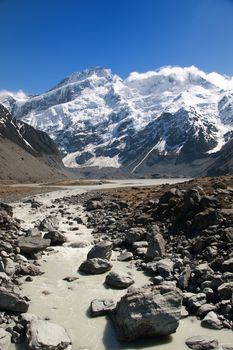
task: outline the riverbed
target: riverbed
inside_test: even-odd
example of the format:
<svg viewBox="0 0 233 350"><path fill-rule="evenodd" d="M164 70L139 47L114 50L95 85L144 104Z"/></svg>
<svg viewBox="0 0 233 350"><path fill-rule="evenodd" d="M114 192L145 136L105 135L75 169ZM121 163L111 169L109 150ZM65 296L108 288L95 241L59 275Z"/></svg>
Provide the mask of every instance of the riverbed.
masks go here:
<svg viewBox="0 0 233 350"><path fill-rule="evenodd" d="M187 349L185 341L189 336L200 335L214 335L222 344L233 345L233 332L228 330L213 331L201 327L199 321L194 318L189 318L182 320L176 333L170 337L158 339L143 340L128 344L117 341L111 322L105 317L90 318L89 313L90 302L94 299L111 298L117 301L127 291L108 289L104 284L106 274L87 276L79 274L78 268L85 259L93 241L90 229L85 226L85 213L82 207L78 205L69 205L67 218L61 217L59 229L65 232L68 240L62 247L57 247L43 255L39 263L44 274L33 278L33 282L25 282L22 287L22 294L28 296L31 300L29 311L42 318L48 319L65 327L71 336L74 350L130 350L139 349L180 350ZM33 196L44 205L36 210L31 208L29 203L13 203L14 215L22 220L22 228L33 228L37 220L41 220L50 214L59 217L58 204L51 203L55 199L70 195L78 194L95 189L99 190L108 188L130 186L139 186L154 185L164 183L175 183L185 181L181 179L164 180L155 179L151 180L119 180L109 183L100 185L63 187L57 191ZM127 272L131 273L135 280L135 286L139 287L149 282L148 277L141 272L136 270L132 262L120 262L116 260L117 252L114 252L112 259L113 266L112 270ZM84 224L78 224L75 231L70 223L76 215L83 219ZM83 248L73 248L69 245L84 241L87 246ZM70 283L63 280L66 276L77 276L78 279ZM12 350L25 348L12 345Z"/></svg>

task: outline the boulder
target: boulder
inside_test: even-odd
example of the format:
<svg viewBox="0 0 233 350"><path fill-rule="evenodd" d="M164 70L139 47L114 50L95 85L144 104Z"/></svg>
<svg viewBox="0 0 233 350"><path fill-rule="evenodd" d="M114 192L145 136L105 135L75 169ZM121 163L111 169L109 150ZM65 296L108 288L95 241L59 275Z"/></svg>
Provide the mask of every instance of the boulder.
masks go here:
<svg viewBox="0 0 233 350"><path fill-rule="evenodd" d="M174 263L173 263L171 259L167 258L166 258L158 261L156 265L157 266L157 270L160 276L164 277L162 278L167 278L171 277L173 270Z"/></svg>
<svg viewBox="0 0 233 350"><path fill-rule="evenodd" d="M108 285L114 288L118 289L122 289L127 288L134 283L134 282L133 278L129 275L128 274L111 271L106 277L105 282Z"/></svg>
<svg viewBox="0 0 233 350"><path fill-rule="evenodd" d="M117 304L113 318L114 323L120 340L131 341L140 338L151 336L157 336L168 335L174 333L178 327L181 314L182 298L180 290L174 287L153 286L151 287L136 289L130 291L124 296L121 299Z"/></svg>
<svg viewBox="0 0 233 350"><path fill-rule="evenodd" d="M148 260L152 260L156 257L163 257L165 253L165 249L166 243L163 237L160 233L155 233L157 234L153 235L149 241L149 243L148 248L146 253L146 257Z"/></svg>
<svg viewBox="0 0 233 350"><path fill-rule="evenodd" d="M88 200L85 204L87 212L88 211L90 211L99 209L103 209L103 205L101 201L95 200Z"/></svg>
<svg viewBox="0 0 233 350"><path fill-rule="evenodd" d="M2 287L0 287L0 310L6 311L4 310L6 310L14 312L27 312L29 305L29 303L22 297L20 295L6 289Z"/></svg>
<svg viewBox="0 0 233 350"><path fill-rule="evenodd" d="M45 231L49 231L47 232L57 230L59 226L59 221L57 217L48 217L44 219L43 219L40 224L39 227L40 230Z"/></svg>
<svg viewBox="0 0 233 350"><path fill-rule="evenodd" d="M125 251L127 252L124 252L117 256L117 260L120 261L129 261L133 259L133 254L131 252Z"/></svg>
<svg viewBox="0 0 233 350"><path fill-rule="evenodd" d="M26 338L27 336L28 348L30 350L60 350L67 349L72 343L70 338L65 329L59 325L43 320L35 319L28 324Z"/></svg>
<svg viewBox="0 0 233 350"><path fill-rule="evenodd" d="M45 239L38 237L21 237L18 241L18 247L20 248L20 252L26 254L30 254L35 252L42 251L48 247L49 247L51 242L50 239Z"/></svg>
<svg viewBox="0 0 233 350"><path fill-rule="evenodd" d="M11 342L11 334L3 329L4 328L0 328L0 349L3 350L8 350L10 348Z"/></svg>
<svg viewBox="0 0 233 350"><path fill-rule="evenodd" d="M202 305L206 304L206 297L205 293L199 293L192 295L188 300L188 305L189 309L194 310L195 310L201 307Z"/></svg>
<svg viewBox="0 0 233 350"><path fill-rule="evenodd" d="M220 285L217 290L219 295L220 299L224 300L232 298L233 292L233 281L231 282L227 282Z"/></svg>
<svg viewBox="0 0 233 350"><path fill-rule="evenodd" d="M112 265L108 260L99 258L92 258L94 259L89 259L85 261L80 265L79 270L79 271L83 272L87 274L99 274L104 273L108 271L112 268Z"/></svg>
<svg viewBox="0 0 233 350"><path fill-rule="evenodd" d="M89 251L87 255L87 259L99 258L104 259L110 260L112 252L113 244L110 242L102 241L92 247L90 251Z"/></svg>
<svg viewBox="0 0 233 350"><path fill-rule="evenodd" d="M218 317L216 313L214 311L210 311L204 318L201 322L202 327L213 329L219 329L223 328L223 325L221 321Z"/></svg>
<svg viewBox="0 0 233 350"><path fill-rule="evenodd" d="M128 244L131 244L137 241L143 241L146 237L146 229L145 229L142 227L135 227L131 228L126 232L125 239Z"/></svg>
<svg viewBox="0 0 233 350"><path fill-rule="evenodd" d="M51 245L55 246L56 245L61 245L67 241L66 236L62 233L56 230L57 231L50 231L44 235L44 239L50 239L51 241Z"/></svg>
<svg viewBox="0 0 233 350"><path fill-rule="evenodd" d="M36 227L33 228L28 230L26 234L27 237L42 237L42 234L40 230Z"/></svg>
<svg viewBox="0 0 233 350"><path fill-rule="evenodd" d="M204 305L200 306L196 313L196 315L201 317L202 318L207 315L210 311L214 311L218 308L215 305L211 304L202 304Z"/></svg>
<svg viewBox="0 0 233 350"><path fill-rule="evenodd" d="M224 261L222 265L222 271L225 272L233 272L233 257L229 259Z"/></svg>
<svg viewBox="0 0 233 350"><path fill-rule="evenodd" d="M196 350L213 350L218 348L218 340L213 337L207 336L195 336L188 338L185 343L190 348Z"/></svg>
<svg viewBox="0 0 233 350"><path fill-rule="evenodd" d="M111 299L95 299L91 302L90 309L91 316L95 317L96 316L101 316L105 315L115 308L115 304L113 300Z"/></svg>

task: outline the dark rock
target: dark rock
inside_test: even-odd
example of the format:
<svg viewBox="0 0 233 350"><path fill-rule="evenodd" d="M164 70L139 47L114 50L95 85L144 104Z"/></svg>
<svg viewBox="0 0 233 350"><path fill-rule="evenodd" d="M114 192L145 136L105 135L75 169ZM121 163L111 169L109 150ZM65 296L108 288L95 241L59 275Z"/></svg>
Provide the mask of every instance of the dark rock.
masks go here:
<svg viewBox="0 0 233 350"><path fill-rule="evenodd" d="M117 304L113 320L120 340L131 341L138 338L142 338L150 336L155 336L168 335L174 333L178 327L181 314L181 309L182 301L181 292L176 288L156 286L158 287L155 287L136 289L131 292L129 292L124 296L121 299Z"/></svg>
<svg viewBox="0 0 233 350"><path fill-rule="evenodd" d="M50 239L45 239L38 237L21 237L18 241L18 246L20 249L21 253L28 254L34 253L35 252L42 251L48 247L49 247L51 242Z"/></svg>
<svg viewBox="0 0 233 350"><path fill-rule="evenodd" d="M187 339L186 342L185 342L188 347L195 350L213 350L218 348L218 340L213 337L203 336L195 336Z"/></svg>
<svg viewBox="0 0 233 350"><path fill-rule="evenodd" d="M91 315L92 316L102 316L107 314L115 308L115 304L113 300L111 299L94 299L91 303L90 309Z"/></svg>
<svg viewBox="0 0 233 350"><path fill-rule="evenodd" d="M40 224L39 227L40 230L45 231L56 231L58 229L59 225L59 221L57 217L48 217L44 219L43 219Z"/></svg>
<svg viewBox="0 0 233 350"><path fill-rule="evenodd" d="M5 310L22 313L23 312L27 312L29 305L29 303L22 297L20 295L6 289L2 287L0 287L0 310Z"/></svg>
<svg viewBox="0 0 233 350"><path fill-rule="evenodd" d="M201 325L206 328L215 329L219 329L223 328L223 324L222 323L215 312L214 311L210 311L204 318L201 322Z"/></svg>
<svg viewBox="0 0 233 350"><path fill-rule="evenodd" d="M103 241L93 246L87 255L87 259L99 258L104 259L110 260L112 253L113 244L110 242Z"/></svg>
<svg viewBox="0 0 233 350"><path fill-rule="evenodd" d="M233 272L233 257L229 259L224 261L222 265L222 271L225 272Z"/></svg>
<svg viewBox="0 0 233 350"><path fill-rule="evenodd" d="M61 245L67 241L67 240L66 236L62 233L58 231L48 231L50 232L46 233L45 232L44 239L49 239L51 241L51 245L55 246L56 245Z"/></svg>
<svg viewBox="0 0 233 350"><path fill-rule="evenodd" d="M149 241L148 250L147 248L146 256L148 260L152 260L156 257L163 257L165 253L165 249L166 243L163 237L160 233L155 233L157 234L153 235Z"/></svg>
<svg viewBox="0 0 233 350"><path fill-rule="evenodd" d="M121 289L127 288L134 283L134 281L132 277L130 275L122 273L112 271L106 276L105 283L108 285L114 288Z"/></svg>
<svg viewBox="0 0 233 350"><path fill-rule="evenodd" d="M104 273L108 271L112 268L112 265L108 260L99 258L92 258L94 259L89 259L85 261L80 265L79 270L80 271L89 274L99 274Z"/></svg>
<svg viewBox="0 0 233 350"><path fill-rule="evenodd" d="M124 252L117 256L117 260L120 261L129 261L133 259L133 254L131 252L125 251L127 252Z"/></svg>

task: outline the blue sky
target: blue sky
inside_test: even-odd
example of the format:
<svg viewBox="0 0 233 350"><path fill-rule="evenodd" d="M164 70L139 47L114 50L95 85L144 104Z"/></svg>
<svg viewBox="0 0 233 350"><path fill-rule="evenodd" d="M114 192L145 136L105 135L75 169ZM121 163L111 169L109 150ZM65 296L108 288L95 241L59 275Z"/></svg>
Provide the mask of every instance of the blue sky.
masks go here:
<svg viewBox="0 0 233 350"><path fill-rule="evenodd" d="M113 72L125 78L132 70L141 72L158 68L165 65L173 65L188 66L193 64L207 72L216 71L223 74L233 75L233 0L0 0L0 31L1 35L0 46L0 89L6 89L14 91L21 89L29 93L37 93L47 90L72 72L95 66L101 66L111 68Z"/></svg>

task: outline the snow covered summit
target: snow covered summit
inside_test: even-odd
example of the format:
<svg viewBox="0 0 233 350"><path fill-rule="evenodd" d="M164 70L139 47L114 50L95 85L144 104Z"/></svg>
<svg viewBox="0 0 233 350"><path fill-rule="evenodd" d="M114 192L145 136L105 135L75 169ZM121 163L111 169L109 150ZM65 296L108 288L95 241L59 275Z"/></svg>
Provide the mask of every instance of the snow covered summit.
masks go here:
<svg viewBox="0 0 233 350"><path fill-rule="evenodd" d="M193 162L219 150L231 139L233 128L233 78L226 77L216 73L207 74L194 66L182 68L169 66L145 73L132 73L124 80L110 71L99 67L72 74L48 91L38 96L19 98L13 95L6 97L0 96L0 101L7 106L16 117L49 134L60 148L67 153L64 159L65 166L73 167L88 167L92 166L105 167L126 168L133 174L149 168L157 169L163 162L176 165Z"/></svg>

